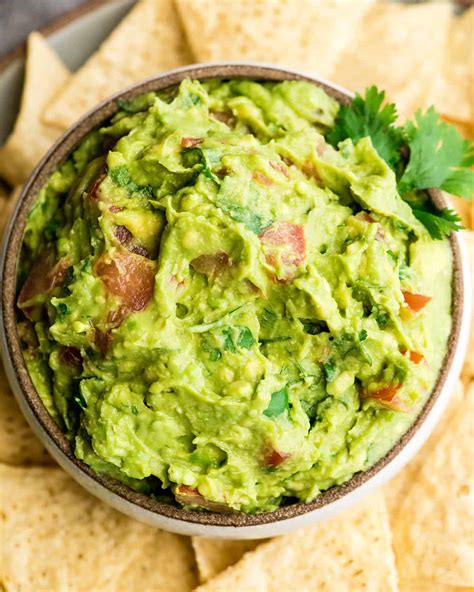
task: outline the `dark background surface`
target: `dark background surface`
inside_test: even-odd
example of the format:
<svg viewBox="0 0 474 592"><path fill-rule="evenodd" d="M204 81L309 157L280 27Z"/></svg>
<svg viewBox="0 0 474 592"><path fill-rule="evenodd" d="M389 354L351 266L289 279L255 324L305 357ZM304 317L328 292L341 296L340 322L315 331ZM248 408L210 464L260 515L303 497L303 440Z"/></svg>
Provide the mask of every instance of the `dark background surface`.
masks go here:
<svg viewBox="0 0 474 592"><path fill-rule="evenodd" d="M12 49L19 43L21 43L30 32L46 25L53 19L74 8L86 2L88 0L0 0L0 57Z"/></svg>

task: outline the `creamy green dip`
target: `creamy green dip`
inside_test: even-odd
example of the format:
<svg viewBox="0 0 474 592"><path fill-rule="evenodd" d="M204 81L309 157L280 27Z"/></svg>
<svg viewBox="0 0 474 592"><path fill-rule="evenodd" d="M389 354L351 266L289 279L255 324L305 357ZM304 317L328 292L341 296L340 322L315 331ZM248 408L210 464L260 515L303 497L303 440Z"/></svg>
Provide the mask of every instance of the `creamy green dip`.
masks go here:
<svg viewBox="0 0 474 592"><path fill-rule="evenodd" d="M108 474L137 489L157 496L168 488L182 504L250 512L270 510L291 499L310 501L321 491L344 482L380 459L411 425L432 390L445 354L451 326L451 251L447 240L433 241L397 193L395 176L366 137L355 144L346 139L337 150L324 141L338 111L338 104L318 87L304 82L260 83L249 81L185 81L171 93L149 94L119 105L120 110L104 127L90 134L49 180L29 214L19 275L19 330L29 371L45 406L70 439L76 455L98 472Z"/></svg>

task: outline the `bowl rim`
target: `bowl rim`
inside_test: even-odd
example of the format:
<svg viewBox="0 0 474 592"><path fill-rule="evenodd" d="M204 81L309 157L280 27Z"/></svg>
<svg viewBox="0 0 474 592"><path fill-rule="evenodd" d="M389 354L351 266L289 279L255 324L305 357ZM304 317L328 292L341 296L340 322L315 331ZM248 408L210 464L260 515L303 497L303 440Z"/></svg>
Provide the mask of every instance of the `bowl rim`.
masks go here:
<svg viewBox="0 0 474 592"><path fill-rule="evenodd" d="M172 87L186 78L201 80L213 78L223 79L246 78L263 81L304 80L319 86L342 104L348 104L354 95L339 86L322 79L303 74L293 70L260 63L225 62L212 64L196 64L161 73L131 86L109 97L87 113L63 134L40 161L23 188L4 235L1 264L1 336L5 367L15 395L28 421L56 459L92 492L105 489L115 498L111 503L117 507L126 502L153 514L179 522L225 529L248 528L276 523L305 515L342 501L349 494L364 486L396 459L414 437L422 443L418 432L428 418L448 381L459 372L461 356L456 353L464 347L467 339L462 328L467 308L467 295L468 273L462 257L460 240L456 233L451 233L450 242L453 258L452 291L452 326L446 354L434 388L413 424L389 451L386 455L366 471L354 474L348 481L322 492L310 503L298 502L281 506L275 510L256 514L232 513L225 514L199 510L188 510L135 491L112 478L99 474L75 457L70 444L44 406L30 378L24 362L17 330L15 309L17 268L27 215L40 189L57 166L62 163L88 132L109 118L118 110L117 99L128 100L140 94ZM430 196L436 207L446 207L447 203L441 191L430 190Z"/></svg>

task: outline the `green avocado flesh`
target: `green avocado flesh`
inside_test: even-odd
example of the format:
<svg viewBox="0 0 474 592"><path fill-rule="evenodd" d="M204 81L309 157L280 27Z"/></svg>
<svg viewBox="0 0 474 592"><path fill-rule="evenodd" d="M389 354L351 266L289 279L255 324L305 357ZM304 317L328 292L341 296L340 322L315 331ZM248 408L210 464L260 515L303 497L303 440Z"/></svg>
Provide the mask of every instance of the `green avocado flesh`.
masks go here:
<svg viewBox="0 0 474 592"><path fill-rule="evenodd" d="M47 409L70 440L77 456L95 469L152 496L172 494L181 504L223 511L264 512L296 499L306 502L378 461L411 425L432 390L444 358L451 326L452 254L447 240L433 241L397 193L395 174L377 154L368 138L340 143L337 150L324 141L338 111L338 104L321 89L306 82L259 83L245 80L199 82L186 80L170 92L148 94L119 105L119 111L105 126L91 133L46 183L28 217L19 272L18 327L30 375Z"/></svg>

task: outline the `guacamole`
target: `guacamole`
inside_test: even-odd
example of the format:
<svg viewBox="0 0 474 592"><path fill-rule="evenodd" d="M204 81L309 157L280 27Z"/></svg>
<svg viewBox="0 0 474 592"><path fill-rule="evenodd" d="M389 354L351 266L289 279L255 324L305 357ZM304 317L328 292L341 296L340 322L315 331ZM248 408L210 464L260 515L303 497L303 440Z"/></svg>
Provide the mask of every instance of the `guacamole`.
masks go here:
<svg viewBox="0 0 474 592"><path fill-rule="evenodd" d="M19 272L18 327L30 375L47 409L70 440L77 457L95 469L152 496L172 493L181 504L222 511L265 512L293 500L312 501L320 492L345 481L377 462L411 425L431 392L443 361L451 326L451 251L447 239L434 241L397 192L395 174L373 148L370 138L344 141L334 148L325 140L340 107L322 89L305 82L260 83L248 80L198 82L187 80L168 92L146 94L128 102L119 101L119 111L110 121L90 134L46 183L28 217Z"/></svg>

